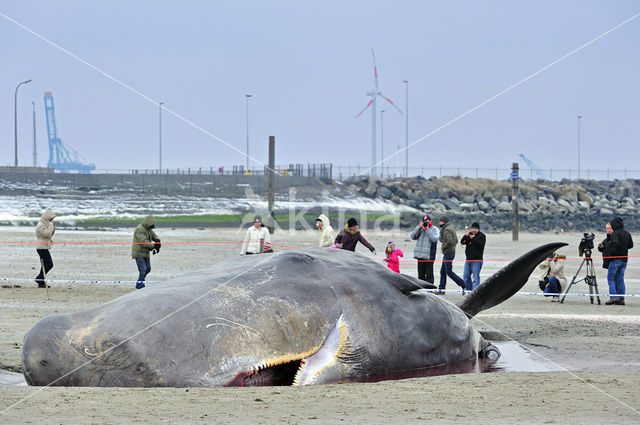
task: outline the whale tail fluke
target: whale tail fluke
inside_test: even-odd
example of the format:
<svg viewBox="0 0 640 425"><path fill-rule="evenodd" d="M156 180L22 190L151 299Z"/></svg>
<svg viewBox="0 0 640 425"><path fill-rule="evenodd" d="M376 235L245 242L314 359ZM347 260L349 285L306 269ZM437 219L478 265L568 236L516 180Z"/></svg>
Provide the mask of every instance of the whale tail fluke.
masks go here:
<svg viewBox="0 0 640 425"><path fill-rule="evenodd" d="M530 275L534 270L544 259L549 257L556 250L569 244L560 242L546 244L530 251L515 260L480 284L477 288L468 294L462 302L458 305L466 314L470 318L482 311L490 308L501 303L509 298L521 289L527 281Z"/></svg>

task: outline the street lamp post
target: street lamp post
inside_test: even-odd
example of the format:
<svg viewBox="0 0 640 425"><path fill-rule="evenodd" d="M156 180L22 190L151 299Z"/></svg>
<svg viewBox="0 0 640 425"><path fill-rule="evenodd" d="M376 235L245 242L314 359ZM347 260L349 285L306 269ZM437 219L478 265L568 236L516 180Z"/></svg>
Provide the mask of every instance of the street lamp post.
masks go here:
<svg viewBox="0 0 640 425"><path fill-rule="evenodd" d="M402 80L405 85L405 97L406 101L405 108L405 177L408 177L408 114L408 80Z"/></svg>
<svg viewBox="0 0 640 425"><path fill-rule="evenodd" d="M15 167L18 167L18 146L17 125L17 93L20 86L29 83L33 80L29 79L18 84L15 90L14 99L14 124L15 146Z"/></svg>
<svg viewBox="0 0 640 425"><path fill-rule="evenodd" d="M159 164L158 173L161 174L162 172L162 106L165 102L160 102L158 103L159 107Z"/></svg>
<svg viewBox="0 0 640 425"><path fill-rule="evenodd" d="M32 101L32 105L33 111L32 109L33 130L33 167L35 168L37 165L37 154L36 133L36 118L35 107L35 103L36 102Z"/></svg>
<svg viewBox="0 0 640 425"><path fill-rule="evenodd" d="M249 99L253 96L250 94L245 94L246 100L246 173L249 173Z"/></svg>
<svg viewBox="0 0 640 425"><path fill-rule="evenodd" d="M578 157L578 165L577 170L578 180L580 177L580 164L581 160L580 155L580 148L581 150L580 143L580 123L582 116L580 115L577 116L578 120L578 151L577 149Z"/></svg>
<svg viewBox="0 0 640 425"><path fill-rule="evenodd" d="M381 177L384 177L384 114L385 110L381 110L380 112L381 118L381 165L380 163L381 169L381 174L380 172Z"/></svg>

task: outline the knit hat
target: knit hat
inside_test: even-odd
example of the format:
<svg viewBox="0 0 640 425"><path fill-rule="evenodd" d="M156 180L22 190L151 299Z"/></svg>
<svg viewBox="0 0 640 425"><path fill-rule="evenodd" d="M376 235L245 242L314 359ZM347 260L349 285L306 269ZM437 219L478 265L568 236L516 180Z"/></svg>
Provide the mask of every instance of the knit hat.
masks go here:
<svg viewBox="0 0 640 425"><path fill-rule="evenodd" d="M445 224L450 222L450 220L449 216L445 215L440 218L441 223L442 222L445 223Z"/></svg>
<svg viewBox="0 0 640 425"><path fill-rule="evenodd" d="M425 215L422 220L424 222L428 220L432 220L431 219L429 215Z"/></svg>
<svg viewBox="0 0 640 425"><path fill-rule="evenodd" d="M391 249L391 251L394 251L396 249L395 244L393 241L389 241L388 243L388 247L392 248Z"/></svg>
<svg viewBox="0 0 640 425"><path fill-rule="evenodd" d="M347 224L348 227L353 227L358 225L357 220L354 218L352 217L348 219Z"/></svg>
<svg viewBox="0 0 640 425"><path fill-rule="evenodd" d="M260 215L256 215L253 220L254 223L262 223L262 219Z"/></svg>
<svg viewBox="0 0 640 425"><path fill-rule="evenodd" d="M480 226L478 222L473 222L470 227L473 229L478 229L479 231L480 227Z"/></svg>

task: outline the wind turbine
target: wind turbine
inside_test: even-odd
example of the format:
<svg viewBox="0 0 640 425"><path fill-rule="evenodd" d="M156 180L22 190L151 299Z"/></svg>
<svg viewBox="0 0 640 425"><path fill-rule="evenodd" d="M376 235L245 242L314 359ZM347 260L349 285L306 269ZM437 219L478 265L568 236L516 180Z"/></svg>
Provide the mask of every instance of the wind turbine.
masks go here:
<svg viewBox="0 0 640 425"><path fill-rule="evenodd" d="M371 99L361 112L357 113L356 118L363 114L370 106L372 110L371 143L371 175L376 175L376 163L377 165L376 152L377 147L376 140L376 101L378 96L384 99L388 102L398 111L403 114L402 110L395 105L389 98L383 95L379 88L378 75L374 51L371 47L372 57L373 57L374 73L375 89L366 93Z"/></svg>

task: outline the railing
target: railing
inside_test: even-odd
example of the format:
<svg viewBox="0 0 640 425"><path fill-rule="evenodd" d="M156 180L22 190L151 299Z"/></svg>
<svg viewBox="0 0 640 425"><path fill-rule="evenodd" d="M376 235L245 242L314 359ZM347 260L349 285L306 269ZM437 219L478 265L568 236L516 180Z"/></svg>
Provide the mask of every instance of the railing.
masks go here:
<svg viewBox="0 0 640 425"><path fill-rule="evenodd" d="M510 180L511 168L491 167L450 167L444 166L432 167L423 167L408 167L408 177L422 176L426 178L434 177L455 176L473 178L486 178L498 180ZM577 169L564 169L548 168L538 170L546 177L542 180L558 181L564 179L610 180L619 179L640 179L640 169L581 169L578 173ZM370 167L357 164L351 165L333 164L333 178L340 181L352 176L371 175ZM376 167L374 174L382 178L396 178L405 176L405 168L394 166ZM542 178L534 169L526 168L521 168L519 175L520 179L533 180Z"/></svg>

